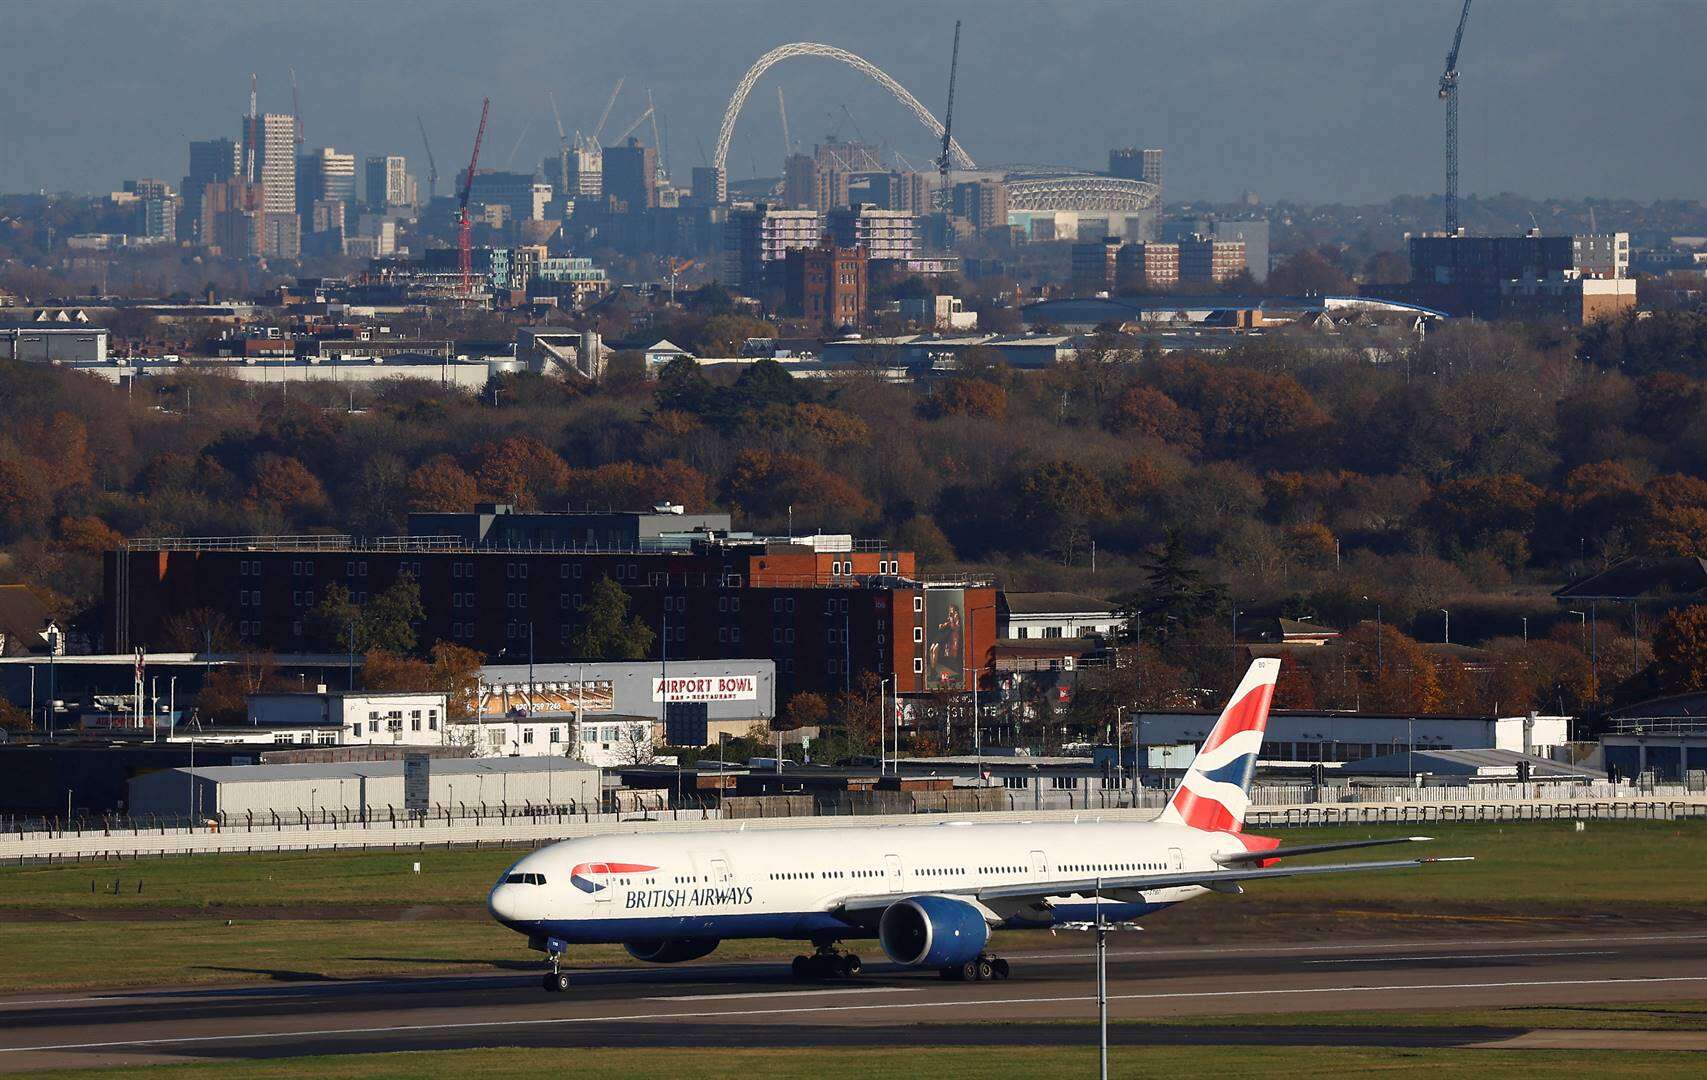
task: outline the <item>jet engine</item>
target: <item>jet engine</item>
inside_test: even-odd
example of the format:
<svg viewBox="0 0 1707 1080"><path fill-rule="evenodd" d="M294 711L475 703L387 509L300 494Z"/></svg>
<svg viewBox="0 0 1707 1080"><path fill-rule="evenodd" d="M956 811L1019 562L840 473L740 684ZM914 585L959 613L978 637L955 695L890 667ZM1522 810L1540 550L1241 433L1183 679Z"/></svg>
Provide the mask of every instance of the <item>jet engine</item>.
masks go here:
<svg viewBox="0 0 1707 1080"><path fill-rule="evenodd" d="M978 959L990 937L988 927L981 912L973 905L964 901L941 896L921 896L900 900L884 910L879 923L879 943L891 960L904 965L946 968Z"/></svg>
<svg viewBox="0 0 1707 1080"><path fill-rule="evenodd" d="M652 963L676 963L694 960L708 955L718 947L721 939L670 939L664 940L629 942L624 944L625 950L636 959Z"/></svg>

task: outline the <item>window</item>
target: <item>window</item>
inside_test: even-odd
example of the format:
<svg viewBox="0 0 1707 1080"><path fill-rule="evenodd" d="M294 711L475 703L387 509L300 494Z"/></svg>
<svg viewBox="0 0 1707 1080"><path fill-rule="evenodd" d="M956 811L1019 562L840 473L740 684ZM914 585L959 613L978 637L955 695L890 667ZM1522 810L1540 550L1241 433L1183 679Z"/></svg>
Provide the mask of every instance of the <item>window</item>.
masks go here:
<svg viewBox="0 0 1707 1080"><path fill-rule="evenodd" d="M522 735L522 740L524 744L532 744L534 741L534 730L531 726L523 730Z"/></svg>
<svg viewBox="0 0 1707 1080"><path fill-rule="evenodd" d="M922 627L915 627L913 631L913 641L916 643L922 643L924 640L924 631Z"/></svg>
<svg viewBox="0 0 1707 1080"><path fill-rule="evenodd" d="M913 669L915 674L921 674L923 671L923 662L922 658L915 658L913 662Z"/></svg>
<svg viewBox="0 0 1707 1080"><path fill-rule="evenodd" d="M411 730L418 732L422 730L422 724L419 712L417 711L411 716Z"/></svg>
<svg viewBox="0 0 1707 1080"><path fill-rule="evenodd" d="M1016 638L1021 639L1026 639L1028 636L1028 628L1022 626L1017 628L1015 635Z"/></svg>
<svg viewBox="0 0 1707 1080"><path fill-rule="evenodd" d="M913 609L916 613L924 611L924 599L922 595L915 595L913 599Z"/></svg>
<svg viewBox="0 0 1707 1080"><path fill-rule="evenodd" d="M566 563L561 565L560 566L560 578L565 579L569 578L571 573L571 565Z"/></svg>
<svg viewBox="0 0 1707 1080"><path fill-rule="evenodd" d="M1003 777L1003 787L1010 789L1025 789L1028 785L1028 778L1022 775L1010 775Z"/></svg>
<svg viewBox="0 0 1707 1080"><path fill-rule="evenodd" d="M362 730L362 726L359 721L351 724L351 735L355 737L360 737Z"/></svg>
<svg viewBox="0 0 1707 1080"><path fill-rule="evenodd" d="M1059 776L1050 777L1051 783L1051 787L1056 790L1067 790L1074 789L1077 785L1076 778L1071 776Z"/></svg>
<svg viewBox="0 0 1707 1080"><path fill-rule="evenodd" d="M376 734L379 729L379 723L377 719L370 719L368 722L368 732L371 734Z"/></svg>

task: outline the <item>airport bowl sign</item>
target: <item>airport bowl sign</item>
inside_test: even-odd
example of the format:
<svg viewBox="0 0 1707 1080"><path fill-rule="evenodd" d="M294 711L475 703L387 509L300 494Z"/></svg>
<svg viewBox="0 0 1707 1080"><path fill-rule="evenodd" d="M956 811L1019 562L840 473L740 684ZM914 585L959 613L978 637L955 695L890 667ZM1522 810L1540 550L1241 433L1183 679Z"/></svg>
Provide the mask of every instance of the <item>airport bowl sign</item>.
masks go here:
<svg viewBox="0 0 1707 1080"><path fill-rule="evenodd" d="M758 677L754 675L727 675L723 676L653 678L652 683L652 701L657 702L705 702L755 700L758 695Z"/></svg>

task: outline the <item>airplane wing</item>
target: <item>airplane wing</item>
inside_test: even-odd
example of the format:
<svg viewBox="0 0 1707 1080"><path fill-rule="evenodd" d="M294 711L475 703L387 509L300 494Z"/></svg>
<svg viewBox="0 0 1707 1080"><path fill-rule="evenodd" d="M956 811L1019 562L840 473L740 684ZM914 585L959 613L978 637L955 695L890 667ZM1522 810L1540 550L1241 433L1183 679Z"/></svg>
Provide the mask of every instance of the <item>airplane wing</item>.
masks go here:
<svg viewBox="0 0 1707 1080"><path fill-rule="evenodd" d="M1250 862L1266 862L1274 859L1357 848L1416 842L1432 842L1432 837L1414 836L1334 842L1246 851L1215 856L1215 862L1224 865L1233 865Z"/></svg>
<svg viewBox="0 0 1707 1080"><path fill-rule="evenodd" d="M1053 897L1101 895L1119 898L1119 894L1141 893L1171 888L1198 886L1221 892L1240 892L1240 882L1324 874L1415 868L1440 863L1473 861L1471 857L1427 857L1414 859L1272 868L1243 868L1118 875L991 886L951 887L847 898L837 905L837 910L856 917L862 912L874 912L911 895L955 896L984 903L1039 904ZM1258 857L1275 858L1272 852L1252 853Z"/></svg>

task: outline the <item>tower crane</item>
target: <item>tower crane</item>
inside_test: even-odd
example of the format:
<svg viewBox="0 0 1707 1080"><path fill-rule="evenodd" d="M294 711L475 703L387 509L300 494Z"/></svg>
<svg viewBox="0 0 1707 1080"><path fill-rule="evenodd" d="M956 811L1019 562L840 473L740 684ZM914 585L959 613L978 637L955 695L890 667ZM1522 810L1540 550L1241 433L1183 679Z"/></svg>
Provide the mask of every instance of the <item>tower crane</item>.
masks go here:
<svg viewBox="0 0 1707 1080"><path fill-rule="evenodd" d="M1459 157L1459 139L1458 60L1472 0L1465 0L1451 48L1445 59L1444 70L1440 80L1438 95L1447 105L1445 144L1445 168L1446 182L1444 198L1445 226L1448 233L1455 233L1459 227L1458 199Z"/></svg>
<svg viewBox="0 0 1707 1080"><path fill-rule="evenodd" d="M947 102L944 117L941 153L938 159L939 183L946 212L952 219L952 194L950 190L950 171L952 160L952 120L961 26L961 21L956 20L951 57L950 77ZM953 231L951 219L946 233L951 239Z"/></svg>
<svg viewBox="0 0 1707 1080"><path fill-rule="evenodd" d="M621 144L653 115L653 109L650 105L616 137L616 143Z"/></svg>
<svg viewBox="0 0 1707 1080"><path fill-rule="evenodd" d="M780 83L777 87L777 92L783 139L784 139L785 161L793 152L793 146L790 136L783 89Z"/></svg>
<svg viewBox="0 0 1707 1080"><path fill-rule="evenodd" d="M548 96L551 105L555 125L560 138L560 170L559 181L562 190L558 193L566 200L572 197L569 187L569 171L570 143L562 123L554 93L548 89Z"/></svg>
<svg viewBox="0 0 1707 1080"><path fill-rule="evenodd" d="M471 191L489 111L489 97L483 100L482 112L468 168L464 176L459 198L458 240L459 248L459 265L462 293L466 296L472 292L472 254L469 206Z"/></svg>
<svg viewBox="0 0 1707 1080"><path fill-rule="evenodd" d="M668 173L663 140L660 134L658 118L653 102L651 89L647 88L648 110L650 115L655 159L654 179L656 184L663 185L668 183Z"/></svg>
<svg viewBox="0 0 1707 1080"><path fill-rule="evenodd" d="M603 128L608 120L625 80L625 76L620 76L616 82L598 121L587 140L586 149L595 153L601 149L600 139Z"/></svg>
<svg viewBox="0 0 1707 1080"><path fill-rule="evenodd" d="M296 73L293 66L289 70L292 92L294 136L294 143L299 149L304 143L304 134L300 111L300 106Z"/></svg>
<svg viewBox="0 0 1707 1080"><path fill-rule="evenodd" d="M423 121L418 113L417 118L427 158L428 167L429 201L436 197L436 183L438 176L430 145Z"/></svg>

